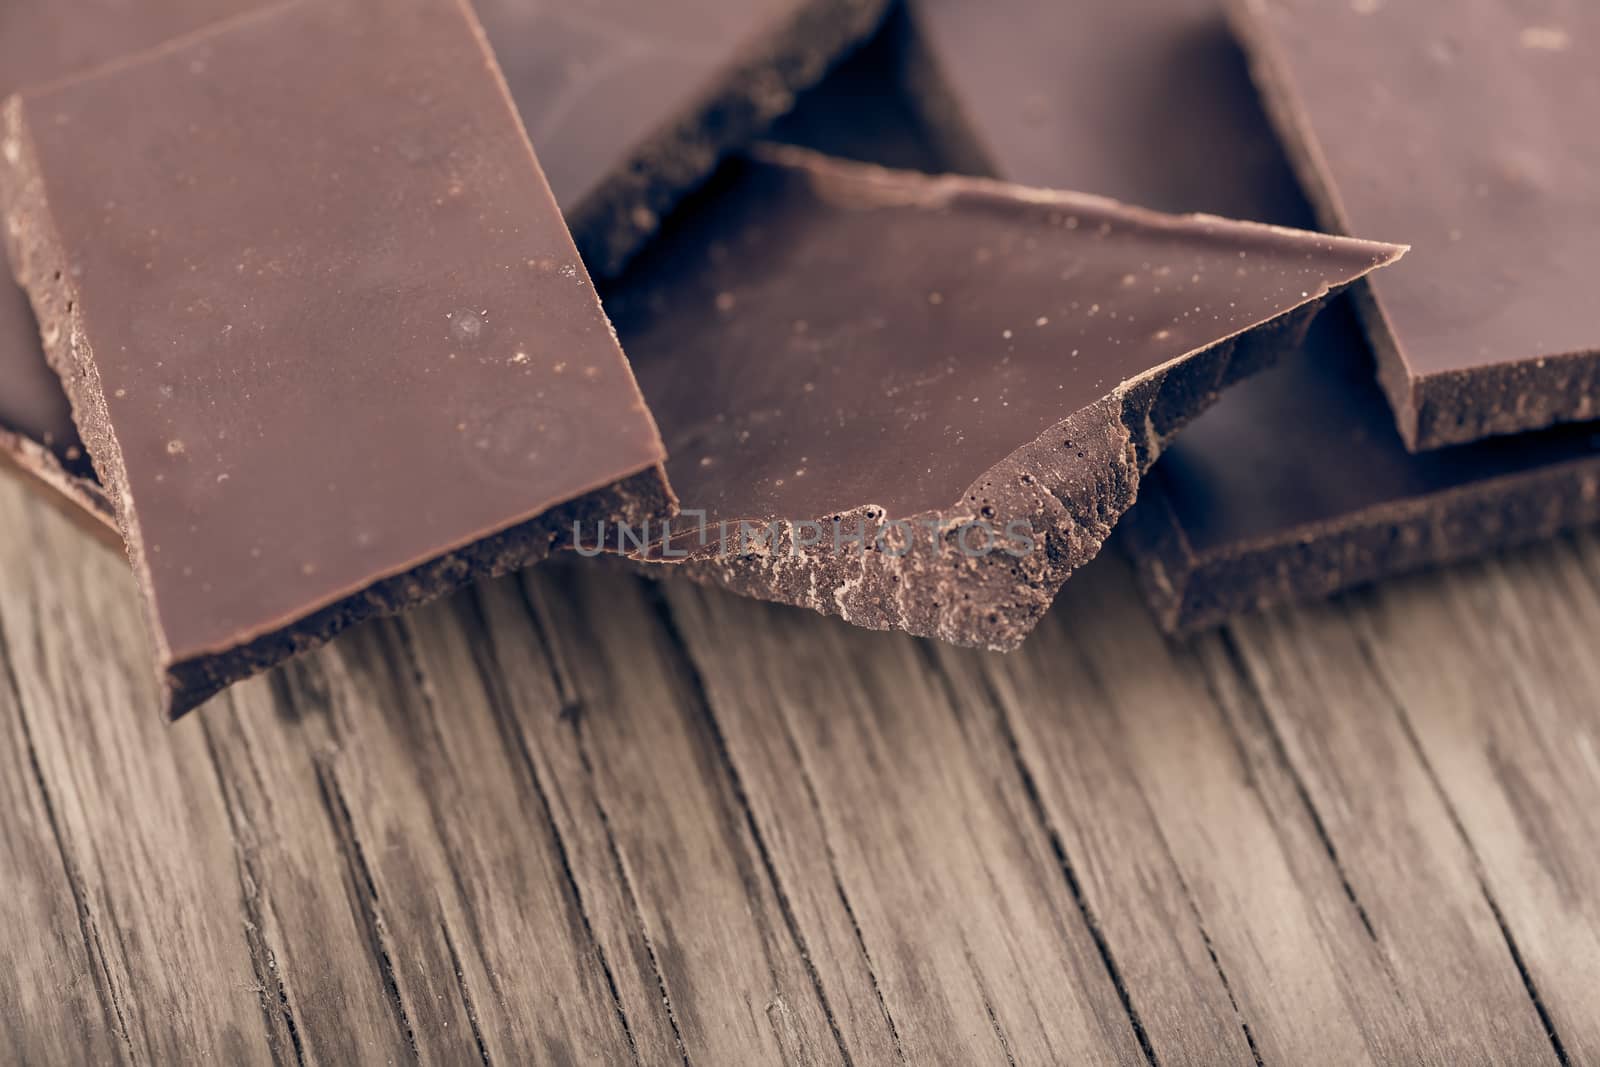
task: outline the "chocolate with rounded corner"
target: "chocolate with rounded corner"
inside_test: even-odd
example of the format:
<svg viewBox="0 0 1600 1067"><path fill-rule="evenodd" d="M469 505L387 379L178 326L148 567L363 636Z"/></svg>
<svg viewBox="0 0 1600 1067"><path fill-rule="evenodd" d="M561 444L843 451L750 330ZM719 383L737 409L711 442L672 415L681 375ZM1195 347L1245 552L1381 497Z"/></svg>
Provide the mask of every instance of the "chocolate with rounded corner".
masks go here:
<svg viewBox="0 0 1600 1067"><path fill-rule="evenodd" d="M178 715L228 685L373 615L401 610L477 578L537 561L568 540L577 520L641 521L671 513L661 442L521 125L482 31L465 0L298 0L250 14L74 80L14 97L5 105L0 176L8 249L40 321L47 355L71 395L76 422L100 472L140 584L168 710Z"/></svg>

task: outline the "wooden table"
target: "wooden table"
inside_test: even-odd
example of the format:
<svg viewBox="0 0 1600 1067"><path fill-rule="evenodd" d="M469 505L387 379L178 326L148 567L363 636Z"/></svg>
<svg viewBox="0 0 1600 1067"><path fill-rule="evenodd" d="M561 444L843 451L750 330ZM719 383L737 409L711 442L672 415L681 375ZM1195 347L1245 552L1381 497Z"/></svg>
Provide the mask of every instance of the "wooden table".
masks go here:
<svg viewBox="0 0 1600 1067"><path fill-rule="evenodd" d="M1180 644L1157 634L1115 552L1081 572L1025 650L1005 658L859 630L808 614L603 569L552 567L481 587L403 619L369 626L169 727L156 714L138 608L126 566L5 479L0 499L0 1061L35 1063L524 1063L1529 1064L1600 1062L1600 538L1580 536L1303 610L1277 612Z"/></svg>

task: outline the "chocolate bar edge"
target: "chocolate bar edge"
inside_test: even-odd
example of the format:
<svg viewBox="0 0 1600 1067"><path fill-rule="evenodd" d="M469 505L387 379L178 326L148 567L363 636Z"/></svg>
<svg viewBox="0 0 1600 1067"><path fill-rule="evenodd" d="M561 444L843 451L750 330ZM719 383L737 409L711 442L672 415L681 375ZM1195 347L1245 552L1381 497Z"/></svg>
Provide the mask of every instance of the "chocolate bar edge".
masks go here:
<svg viewBox="0 0 1600 1067"><path fill-rule="evenodd" d="M1220 625L1239 615L1330 597L1383 579L1462 561L1493 551L1531 543L1600 521L1600 457L1575 459L1533 472L1521 472L1381 505L1223 551L1197 553L1187 539L1164 491L1148 493L1120 528L1145 597L1161 628L1170 635L1183 636Z"/></svg>
<svg viewBox="0 0 1600 1067"><path fill-rule="evenodd" d="M656 231L657 223L729 153L752 138L806 90L820 81L838 60L875 31L891 6L888 0L832 0L803 9L773 40L778 43L747 61L695 113L693 118L668 127L639 149L630 166L619 171L588 196L570 215L569 226L586 264L597 277L612 278ZM114 510L100 485L90 479L77 477L23 435L0 428L0 464L21 475L24 483L108 546L121 546ZM297 0L287 0L225 20L222 24L263 17ZM159 47L176 47L188 39L216 32L217 26L208 26Z"/></svg>
<svg viewBox="0 0 1600 1067"><path fill-rule="evenodd" d="M0 427L0 467L10 471L40 498L105 546L121 551L122 545L112 505L97 482L68 473L52 452L27 436Z"/></svg>
<svg viewBox="0 0 1600 1067"><path fill-rule="evenodd" d="M562 505L514 527L439 556L405 572L375 582L356 593L226 652L170 663L164 668L162 681L168 716L176 720L229 686L329 642L345 630L372 619L395 615L438 599L478 580L497 578L548 559L552 554L573 548L579 531L605 524L665 522L676 513L677 505L666 480L664 466L658 465Z"/></svg>
<svg viewBox="0 0 1600 1067"><path fill-rule="evenodd" d="M871 36L891 6L889 0L819 0L804 7L760 52L742 61L694 111L693 117L666 127L639 148L628 166L618 170L571 211L568 224L587 267L600 279L613 279L658 228L659 221L708 176L727 155L755 138L774 120L791 108L798 95L818 83L851 49Z"/></svg>
<svg viewBox="0 0 1600 1067"><path fill-rule="evenodd" d="M233 647L175 661L162 637L135 509L129 505L126 473L91 350L85 344L78 297L48 204L22 97L15 94L0 109L0 148L6 159L0 174L0 200L10 261L40 320L45 354L70 396L74 417L116 517L116 525L141 590L141 604L153 646L167 713L173 720L194 709L228 685L324 643L353 624L425 603L481 577L490 577L538 562L569 541L568 533L603 518L613 521L665 520L676 512L677 501L667 482L662 461L510 527L444 553L398 574L388 576Z"/></svg>
<svg viewBox="0 0 1600 1067"><path fill-rule="evenodd" d="M1594 419L1593 396L1600 391L1600 348L1572 353L1558 353L1426 374L1412 373L1377 295L1367 283L1355 288L1355 305L1377 356L1378 380L1388 400L1400 435L1408 451L1421 452L1496 436L1546 429L1560 423ZM1328 178L1330 171L1269 28L1263 25L1262 0L1224 0L1229 27L1246 55L1248 68L1265 110L1321 226L1334 233L1349 233L1348 213Z"/></svg>
<svg viewBox="0 0 1600 1067"><path fill-rule="evenodd" d="M1142 478L1182 426L1211 406L1226 387L1267 367L1301 344L1311 321L1340 286L1268 322L1151 371L1056 424L988 470L947 513L901 517L915 527L934 520L944 524L937 554L918 552L897 556L876 550L840 551L830 544L811 545L782 558L761 552L709 553L674 563L639 563L648 570L674 572L703 585L723 587L743 595L809 609L873 630L900 630L962 646L1005 652L1016 650L1035 627L1073 572L1096 556L1138 496ZM1020 559L1000 551L974 555L960 548L960 524L980 520L1002 529L1019 520L1030 528L1035 549ZM870 531L884 516L868 505L824 520ZM793 545L793 523L782 523L778 543Z"/></svg>

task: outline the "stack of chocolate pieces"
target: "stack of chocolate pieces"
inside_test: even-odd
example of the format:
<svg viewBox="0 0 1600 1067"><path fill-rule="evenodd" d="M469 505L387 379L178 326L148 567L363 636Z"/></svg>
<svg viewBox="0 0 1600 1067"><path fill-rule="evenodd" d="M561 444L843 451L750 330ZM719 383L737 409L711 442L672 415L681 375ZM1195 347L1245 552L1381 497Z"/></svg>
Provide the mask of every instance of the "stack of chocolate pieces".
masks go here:
<svg viewBox="0 0 1600 1067"><path fill-rule="evenodd" d="M1598 168L1588 140L1547 113L1514 144L1447 128L1423 104L1460 97L1450 78L1496 69L1523 103L1594 97L1588 15L1517 26L1507 4L1474 0L1520 52L1452 27L1450 62L1424 77L1397 39L1428 36L1429 16L1342 9L1274 0L1235 13L1319 214L1307 211L1213 1L908 0L867 48L770 133L813 149L752 143L845 53L885 22L886 0L617 0L576 6L509 0L314 0L219 4L136 0L103 20L67 1L0 10L0 202L11 269L28 297L0 292L0 452L93 529L124 544L142 591L166 709L174 715L354 624L562 551L622 555L650 574L683 577L881 627L1002 651L1023 641L1073 570L1099 551L1126 512L1157 611L1174 627L1583 521L1596 506L1593 435L1568 428L1479 445L1460 441L1590 415L1594 320L1570 294L1594 259L1595 207L1578 189ZM1365 99L1307 41L1360 51L1369 32L1394 51L1363 58ZM1395 151L1360 143L1364 109L1382 111ZM1536 485L1552 490L1536 514L1486 528ZM1421 226L1416 191L1451 186ZM1429 246L1421 272L1402 246L1351 233ZM1366 329L1342 300L1323 306L1352 284ZM932 172L884 169L811 149ZM1435 139L1406 141L1407 116Z"/></svg>
<svg viewBox="0 0 1600 1067"><path fill-rule="evenodd" d="M1600 8L1580 0L1251 0L1094 0L1065 6L1041 0L912 0L904 66L950 159L983 173L1112 193L1172 211L1212 211L1276 223L1368 232L1414 246L1407 259L1319 319L1302 351L1236 389L1188 430L1156 469L1126 530L1152 607L1169 630L1191 629L1270 604L1330 594L1374 579L1527 541L1600 520L1600 428L1580 421L1600 417L1600 308L1587 294L1600 260L1600 124Z"/></svg>

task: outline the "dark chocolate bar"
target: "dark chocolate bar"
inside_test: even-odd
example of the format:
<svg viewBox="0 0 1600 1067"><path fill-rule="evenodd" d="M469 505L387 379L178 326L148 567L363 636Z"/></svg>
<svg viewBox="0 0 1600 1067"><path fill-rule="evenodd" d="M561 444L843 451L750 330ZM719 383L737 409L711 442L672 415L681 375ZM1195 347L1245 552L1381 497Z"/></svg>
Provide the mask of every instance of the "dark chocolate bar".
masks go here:
<svg viewBox="0 0 1600 1067"><path fill-rule="evenodd" d="M1154 468L1124 528L1152 606L1169 630L1209 625L1237 612L1300 597L1325 595L1375 578L1529 540L1600 519L1600 456L1595 427L1575 426L1412 456L1406 449L1373 374L1372 355L1348 309L1336 305L1314 325L1306 348L1238 387L1190 425ZM1229 211L1280 224L1305 225L1312 217L1253 94L1243 59L1227 31L1219 0L1097 0L1071 8L1028 0L972 5L956 0L912 0L911 79L947 145L969 165L1032 182L1075 183L1100 191L1117 189L1165 209ZM1029 84L1037 101L1028 114L1045 114L1045 133L1010 105ZM1095 108L1069 108L1072 100L1095 100Z"/></svg>
<svg viewBox="0 0 1600 1067"><path fill-rule="evenodd" d="M80 512L86 527L108 540L117 541L110 504L99 485L72 420L67 398L41 352L38 327L23 295L10 281L12 273L0 250L0 461L47 490L50 497ZM140 0L134 3L84 5L31 1L0 4L0 98L26 86L44 83L156 45L224 18L261 7L264 0Z"/></svg>
<svg viewBox="0 0 1600 1067"><path fill-rule="evenodd" d="M43 491L44 498L59 506L70 517L109 545L120 545L111 506L99 484L71 418L70 407L60 382L43 358L37 325L23 293L12 284L7 259L0 247L0 252L0 345L0 463Z"/></svg>
<svg viewBox="0 0 1600 1067"><path fill-rule="evenodd" d="M795 93L816 81L836 56L867 34L880 18L887 0L608 0L566 5L543 0L478 0L477 7L559 202L591 270L613 272L654 229L660 216L710 172L722 154L749 139L792 103ZM0 4L0 96L75 74L272 3L268 0L149 0L92 6L29 0ZM112 513L70 420L67 402L40 352L37 329L20 293L0 292L0 459L83 511L90 527L114 534ZM0 288L11 274L0 263Z"/></svg>
<svg viewBox="0 0 1600 1067"><path fill-rule="evenodd" d="M1600 268L1600 5L1590 0L1435 0L1332 2L1328 0L1239 0L1231 7L1269 110L1325 227L1341 232L1390 232L1418 248L1403 269L1383 275L1357 303L1376 347L1378 375L1408 447L1419 450L1600 417L1600 304L1594 300L1594 279Z"/></svg>
<svg viewBox="0 0 1600 1067"><path fill-rule="evenodd" d="M1203 217L1161 215L1096 197L847 164L793 148L771 148L725 173L708 208L674 224L607 302L670 449L669 473L685 504L683 517L650 557L705 582L842 617L850 622L997 649L1013 648L1032 629L1072 570L1094 556L1137 492L1141 475L1179 425L1213 401L1221 388L1297 344L1306 322L1328 293L1399 257L1397 247ZM622 548L627 531L587 533L588 549Z"/></svg>
<svg viewBox="0 0 1600 1067"><path fill-rule="evenodd" d="M889 0L477 0L477 7L554 190L590 269L602 276L614 275L688 189L705 180L725 153L745 143L792 106L797 92L818 82L838 56L869 35L881 20Z"/></svg>
<svg viewBox="0 0 1600 1067"><path fill-rule="evenodd" d="M322 642L348 625L544 557L581 519L639 523L671 512L660 441L543 176L480 29L464 0L304 0L255 13L81 79L15 97L5 105L0 180L9 252L39 319L47 355L71 394L77 424L103 478L143 593L169 711L180 714L231 682Z"/></svg>
<svg viewBox="0 0 1600 1067"><path fill-rule="evenodd" d="M1151 473L1125 528L1146 595L1165 629L1187 631L1280 602L1323 596L1388 575L1530 541L1600 519L1600 425L1572 424L1514 438L1500 438L1413 455L1405 450L1373 373L1357 318L1345 299L1314 322L1304 351L1232 390L1216 408L1197 419Z"/></svg>

